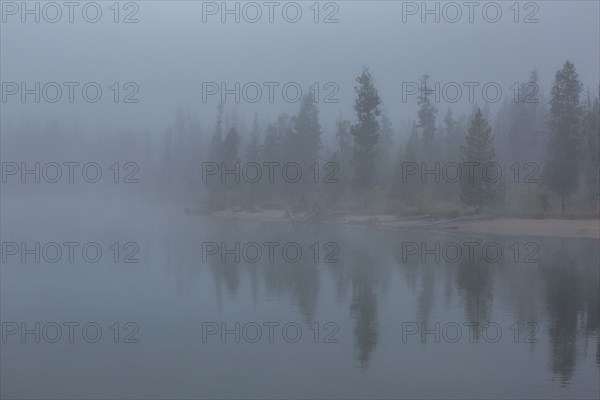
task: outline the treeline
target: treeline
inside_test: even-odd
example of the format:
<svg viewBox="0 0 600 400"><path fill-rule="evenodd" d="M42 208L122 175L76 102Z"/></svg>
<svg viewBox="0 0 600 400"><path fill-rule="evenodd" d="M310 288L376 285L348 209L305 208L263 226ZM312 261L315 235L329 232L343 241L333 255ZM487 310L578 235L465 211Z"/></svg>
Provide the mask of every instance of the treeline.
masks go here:
<svg viewBox="0 0 600 400"><path fill-rule="evenodd" d="M598 215L600 179L600 153L599 100L590 98L589 90L584 92L574 65L568 60L557 73L548 100L539 99L537 72L532 72L529 80L523 82L514 99L504 102L494 118L487 105L482 109L476 106L469 115L455 116L450 108L441 119L437 107L429 97L428 75L422 77L417 119L404 133L394 129L377 91L374 79L366 67L356 81L353 120L338 117L335 128L335 146L324 146L318 108L309 95L302 99L297 115L281 114L276 121L262 126L256 114L249 132L243 138L235 125L224 128L223 105L219 105L216 126L200 171L200 197L207 208L239 207L250 209L317 204L321 207L337 211L390 212L400 214L432 213L454 215L477 212L490 212L527 216L569 215L578 216ZM298 165L303 175L296 183ZM207 160L212 165L208 175L205 168ZM176 152L167 149L170 161ZM268 177L269 164L275 175ZM296 166L283 170L290 162ZM261 179L256 180L257 173L262 173Z"/></svg>
<svg viewBox="0 0 600 400"><path fill-rule="evenodd" d="M356 79L353 112L340 114L331 130L322 128L318 107L309 95L301 98L296 115L280 114L273 122L255 115L249 125L223 104L217 105L216 122L201 122L190 109L178 108L174 121L159 135L146 131L99 131L94 127L67 127L55 122L39 128L26 119L13 129L2 131L2 161L27 161L30 169L34 161L97 161L107 168L117 161L121 164L137 162L139 183L127 187L149 198L174 197L188 201L192 198L207 210L235 207L252 210L293 206L308 208L314 205L330 211L372 213L458 215L483 212L532 217L557 216L586 217L599 215L600 161L599 99L582 86L573 63L567 61L556 74L554 82L547 94L539 87L537 73L533 72L521 84L514 98L505 100L493 116L487 103L481 109L475 105L469 114L455 115L450 107L442 111L432 98L427 75L422 77L417 113L412 123L396 127L391 122L391 113L378 94L376 81L366 67Z"/></svg>

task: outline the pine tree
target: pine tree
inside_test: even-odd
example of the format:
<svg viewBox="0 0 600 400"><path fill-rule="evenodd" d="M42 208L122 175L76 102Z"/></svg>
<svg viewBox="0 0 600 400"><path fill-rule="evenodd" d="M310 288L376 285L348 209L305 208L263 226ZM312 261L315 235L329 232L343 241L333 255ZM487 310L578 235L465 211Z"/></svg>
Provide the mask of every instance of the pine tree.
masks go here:
<svg viewBox="0 0 600 400"><path fill-rule="evenodd" d="M261 155L263 160L269 162L282 162L287 155L288 154L284 154L284 142L289 139L291 132L291 117L287 114L283 113L278 116L277 123L269 125L266 131L265 136L261 150Z"/></svg>
<svg viewBox="0 0 600 400"><path fill-rule="evenodd" d="M600 102L598 96L593 103L588 90L586 98L584 119L583 120L583 147L584 151L583 162L585 174L585 183L587 188L589 205L592 212L597 212L598 202L600 194Z"/></svg>
<svg viewBox="0 0 600 400"><path fill-rule="evenodd" d="M292 118L292 124L291 139L288 143L288 152L291 160L295 160L301 164L302 168L306 168L307 166L319 161L319 152L321 148L321 128L318 116L319 112L316 106L312 95L304 95L301 101L301 106L297 116Z"/></svg>
<svg viewBox="0 0 600 400"><path fill-rule="evenodd" d="M404 152L404 160L408 162L417 162L421 157L421 148L419 140L418 129L418 124L413 123L410 136L409 136Z"/></svg>
<svg viewBox="0 0 600 400"><path fill-rule="evenodd" d="M273 124L269 124L266 131L264 140L261 149L261 158L266 161L270 161L279 159L279 153L281 145L281 139L276 128Z"/></svg>
<svg viewBox="0 0 600 400"><path fill-rule="evenodd" d="M231 128L223 141L222 146L222 154L223 160L226 164L228 169L232 169L234 166L234 164L240 161L239 149L241 140L239 134L235 128Z"/></svg>
<svg viewBox="0 0 600 400"><path fill-rule="evenodd" d="M462 142L464 135L460 121L454 119L452 110L449 108L444 118L445 146L445 157L446 161L455 161L459 159L461 143Z"/></svg>
<svg viewBox="0 0 600 400"><path fill-rule="evenodd" d="M462 173L460 182L461 192L461 199L465 204L476 207L477 212L481 212L486 207L493 208L499 205L503 197L504 188L501 178L496 182L496 176L491 176L491 170L489 175L483 171L485 167L491 163L495 162L495 153L493 142L492 129L480 110L478 108L472 121L465 139L465 144L461 150L461 161Z"/></svg>
<svg viewBox="0 0 600 400"><path fill-rule="evenodd" d="M260 166L261 159L260 136L260 131L257 113L255 113L252 125L249 142L247 144L245 148L245 159L247 163L258 163ZM258 197L258 185L260 184L260 180L257 182L250 182L244 183L245 191L244 190L246 202L253 206L257 203Z"/></svg>
<svg viewBox="0 0 600 400"><path fill-rule="evenodd" d="M385 110L382 110L380 121L380 133L376 151L377 154L378 164L377 168L378 184L389 187L393 184L394 160L393 162L394 131L391 122Z"/></svg>
<svg viewBox="0 0 600 400"><path fill-rule="evenodd" d="M220 162L222 157L223 131L223 111L224 103L219 103L218 108L218 115L216 124L215 128L215 132L212 138L209 149L209 160Z"/></svg>
<svg viewBox="0 0 600 400"><path fill-rule="evenodd" d="M421 128L421 138L424 155L428 158L429 161L438 161L439 150L436 141L435 115L437 114L437 110L428 96L431 90L427 85L428 75L424 75L421 81L421 95L418 103L420 107L418 112L419 128Z"/></svg>
<svg viewBox="0 0 600 400"><path fill-rule="evenodd" d="M410 134L404 146L401 146L397 154L394 166L394 173L391 196L411 205L416 197L419 181L417 176L405 176L405 171L407 167L408 163L418 163L420 155L420 143L417 123L413 123Z"/></svg>
<svg viewBox="0 0 600 400"><path fill-rule="evenodd" d="M512 163L517 161L523 164L530 161L533 153L536 136L536 129L537 89L538 76L536 71L532 71L529 82L524 82L520 84L517 92L512 102L508 103L508 113L507 117L509 121L508 130L508 152L509 158L508 162Z"/></svg>
<svg viewBox="0 0 600 400"><path fill-rule="evenodd" d="M336 121L336 131L335 136L338 146L337 150L332 157L332 161L338 165L341 185L345 185L350 177L349 173L351 169L352 155L353 146L352 143L352 138L350 130L350 121L343 119L341 112L340 115ZM339 194L346 188L342 186L342 191L338 191Z"/></svg>
<svg viewBox="0 0 600 400"><path fill-rule="evenodd" d="M338 145L339 158L344 166L349 165L352 155L352 139L350 131L350 121L343 119L341 113L339 117L336 121L336 134L335 134Z"/></svg>
<svg viewBox="0 0 600 400"><path fill-rule="evenodd" d="M549 121L550 136L547 151L546 163L544 167L543 178L546 185L561 198L561 210L564 217L567 197L577 190L578 185L580 162L580 136L579 127L580 105L580 93L582 88L574 64L567 61L561 70L557 71L551 94Z"/></svg>
<svg viewBox="0 0 600 400"><path fill-rule="evenodd" d="M245 156L247 162L259 162L260 156L260 132L257 113L255 113L253 121L252 128L249 141L245 149Z"/></svg>
<svg viewBox="0 0 600 400"><path fill-rule="evenodd" d="M355 174L353 180L353 185L357 192L366 195L372 190L375 171L376 147L379 137L379 125L378 118L380 114L380 107L381 101L377 91L374 86L372 77L368 69L365 66L361 75L356 80L359 85L354 88L357 95L354 107L357 117L357 121L351 128L351 132L354 141L353 158L353 163L355 167ZM365 206L367 200L365 196Z"/></svg>

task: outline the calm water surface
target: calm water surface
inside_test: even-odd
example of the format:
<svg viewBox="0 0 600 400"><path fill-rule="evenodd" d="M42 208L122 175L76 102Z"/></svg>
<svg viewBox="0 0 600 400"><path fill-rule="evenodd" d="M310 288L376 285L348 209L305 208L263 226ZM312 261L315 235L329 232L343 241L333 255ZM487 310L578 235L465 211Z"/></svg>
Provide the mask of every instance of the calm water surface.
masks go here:
<svg viewBox="0 0 600 400"><path fill-rule="evenodd" d="M404 398L596 398L600 395L599 286L599 242L594 240L529 237L461 236L452 234L386 231L355 226L330 226L226 221L184 216L181 204L143 204L133 210L128 202L83 200L44 206L53 199L2 197L2 242L33 243L95 242L103 252L98 263L85 261L78 246L71 264L65 252L57 263L20 260L20 255L10 255L2 264L0 284L3 335L1 365L1 395L8 398ZM275 248L270 262L267 242ZM119 253L110 247L117 241ZM48 246L47 258L55 257ZM35 332L23 335L22 328ZM294 263L299 248L302 256Z"/></svg>

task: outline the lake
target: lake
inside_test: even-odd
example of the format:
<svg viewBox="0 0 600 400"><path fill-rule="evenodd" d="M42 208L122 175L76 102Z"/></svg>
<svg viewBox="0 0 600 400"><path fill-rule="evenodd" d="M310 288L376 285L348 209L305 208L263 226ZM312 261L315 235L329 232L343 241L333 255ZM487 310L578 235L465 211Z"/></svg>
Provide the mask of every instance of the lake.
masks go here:
<svg viewBox="0 0 600 400"><path fill-rule="evenodd" d="M2 197L2 263L0 288L2 329L1 396L9 398L542 398L598 398L600 365L599 242L591 239L459 235L441 232L379 230L361 226L247 222L185 216L183 203L149 203L139 199L137 208L119 198L76 198L65 202L61 196Z"/></svg>

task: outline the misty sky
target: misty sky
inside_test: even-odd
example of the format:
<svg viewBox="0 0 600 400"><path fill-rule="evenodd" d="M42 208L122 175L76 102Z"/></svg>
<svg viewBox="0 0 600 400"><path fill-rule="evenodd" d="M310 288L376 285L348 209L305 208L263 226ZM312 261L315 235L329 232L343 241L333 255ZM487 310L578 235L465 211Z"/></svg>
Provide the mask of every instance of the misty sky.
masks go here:
<svg viewBox="0 0 600 400"><path fill-rule="evenodd" d="M20 23L19 16L5 15L1 30L1 78L3 82L96 81L106 88L113 82L135 82L139 85L138 104L113 104L107 91L99 104L87 104L79 97L73 105L63 100L55 104L9 101L3 105L2 129L12 128L21 120L45 122L54 119L89 132L98 130L147 129L160 134L173 120L177 106L189 107L201 120L206 129L213 130L219 96L211 96L206 103L202 103L202 82L288 82L298 82L305 91L311 84L333 82L339 85L338 104L318 104L324 129L330 131L341 110L346 118L353 119L354 80L364 65L369 66L383 102L396 128L416 118L416 96L402 104L402 82L417 81L426 72L432 82L498 82L503 90L503 99L511 99L510 84L527 80L532 69L539 71L541 89L546 98L555 73L567 59L573 61L585 86L596 94L599 81L599 1L538 1L537 24L514 23L509 2L501 2L503 15L497 24L485 22L480 11L475 11L475 23L469 23L466 13L457 23L420 22L420 13L402 22L402 2L380 1L337 1L339 24L314 23L308 9L312 2L302 2L304 15L298 24L286 23L276 9L274 23L269 23L266 16L254 25L243 21L221 23L218 16L208 16L205 24L202 20L202 2L139 1L138 24L112 23L109 13L97 24L86 23L76 11L74 24L64 18L57 23ZM284 102L278 91L272 105L266 99L266 92L257 104L239 103L237 113L248 127L253 113L272 120L282 111L295 113L300 105ZM474 105L463 101L452 106L455 112L468 112ZM438 124L450 104L438 103ZM235 104L230 96L225 109L231 111ZM101 2L106 13L110 3ZM476 91L476 100L481 100L481 93Z"/></svg>

